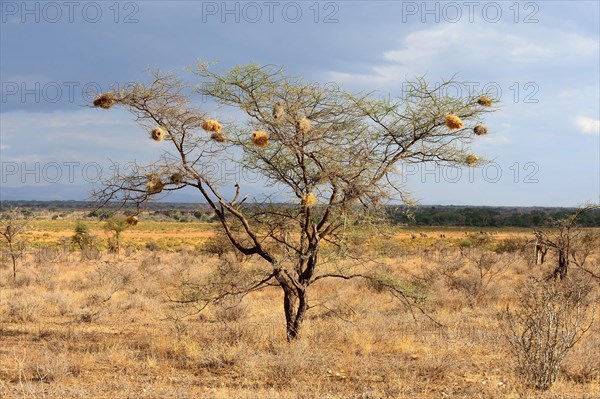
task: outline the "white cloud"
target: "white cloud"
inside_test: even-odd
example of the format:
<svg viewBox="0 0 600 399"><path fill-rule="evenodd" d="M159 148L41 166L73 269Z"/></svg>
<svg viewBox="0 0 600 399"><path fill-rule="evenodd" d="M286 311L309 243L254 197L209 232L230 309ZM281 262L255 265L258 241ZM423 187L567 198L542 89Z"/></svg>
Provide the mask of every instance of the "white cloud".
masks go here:
<svg viewBox="0 0 600 399"><path fill-rule="evenodd" d="M411 76L420 75L427 72L436 76L450 74L467 69L489 75L499 68L503 73L529 71L533 68L553 68L566 65L576 65L583 59L597 59L599 51L599 43L598 39L571 32L555 29L525 27L518 31L508 26L499 24L492 26L447 23L413 32L403 38L400 49L395 49L384 52L382 56L384 63L372 66L372 71L361 74L356 74L334 71L330 73L332 78L343 82L364 84L368 85L400 82Z"/></svg>
<svg viewBox="0 0 600 399"><path fill-rule="evenodd" d="M125 113L82 108L70 111L40 112L10 111L2 114L2 160L21 161L83 161L105 159L124 155L128 158L137 157L144 158L160 149L148 142L146 133Z"/></svg>
<svg viewBox="0 0 600 399"><path fill-rule="evenodd" d="M575 119L575 123L581 132L585 134L600 135L600 120L596 120L588 117L581 116L576 118Z"/></svg>

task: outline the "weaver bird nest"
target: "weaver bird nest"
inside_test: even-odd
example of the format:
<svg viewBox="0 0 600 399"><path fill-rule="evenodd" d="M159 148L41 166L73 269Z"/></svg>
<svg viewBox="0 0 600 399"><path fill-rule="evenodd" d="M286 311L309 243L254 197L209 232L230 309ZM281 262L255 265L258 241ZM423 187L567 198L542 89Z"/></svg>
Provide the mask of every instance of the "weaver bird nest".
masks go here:
<svg viewBox="0 0 600 399"><path fill-rule="evenodd" d="M108 109L112 107L117 101L115 96L113 92L108 92L102 94L92 102L95 107L99 107L104 109Z"/></svg>
<svg viewBox="0 0 600 399"><path fill-rule="evenodd" d="M252 133L252 140L255 145L259 147L263 148L267 146L269 142L269 135L267 132L263 131L255 131L253 132Z"/></svg>
<svg viewBox="0 0 600 399"><path fill-rule="evenodd" d="M296 121L296 128L298 132L303 133L307 133L311 130L312 126L311 121L305 117Z"/></svg>
<svg viewBox="0 0 600 399"><path fill-rule="evenodd" d="M478 98L477 102L479 105L489 107L493 105L493 103L492 99L487 96L482 96Z"/></svg>
<svg viewBox="0 0 600 399"><path fill-rule="evenodd" d="M465 159L466 164L470 166L471 166L477 163L479 159L479 157L473 154L469 154Z"/></svg>
<svg viewBox="0 0 600 399"><path fill-rule="evenodd" d="M208 119L204 121L201 128L208 132L220 133L222 128L221 124L216 120L210 119Z"/></svg>
<svg viewBox="0 0 600 399"><path fill-rule="evenodd" d="M282 104L278 102L274 105L274 107L272 112L274 119L278 120L282 118L284 114L284 108Z"/></svg>
<svg viewBox="0 0 600 399"><path fill-rule="evenodd" d="M473 130L476 135L481 136L486 135L488 132L488 128L484 125L476 125L473 129Z"/></svg>
<svg viewBox="0 0 600 399"><path fill-rule="evenodd" d="M170 182L179 186L183 181L183 174L178 172L173 174L170 177Z"/></svg>
<svg viewBox="0 0 600 399"><path fill-rule="evenodd" d="M302 207L309 208L313 206L317 203L317 197L312 193L306 193L301 199L301 203Z"/></svg>
<svg viewBox="0 0 600 399"><path fill-rule="evenodd" d="M213 132L210 137L211 137L211 139L217 142L222 143L226 141L226 137L223 133L219 132Z"/></svg>
<svg viewBox="0 0 600 399"><path fill-rule="evenodd" d="M147 191L151 194L158 193L162 191L164 187L164 184L157 175L153 175L151 174L148 178L148 180L146 184Z"/></svg>
<svg viewBox="0 0 600 399"><path fill-rule="evenodd" d="M165 130L160 127L155 127L151 132L151 138L156 141L161 142L159 141L163 141L166 136L166 134Z"/></svg>
<svg viewBox="0 0 600 399"><path fill-rule="evenodd" d="M448 128L452 130L461 129L464 127L462 120L457 116L453 114L448 114L445 118L445 124Z"/></svg>

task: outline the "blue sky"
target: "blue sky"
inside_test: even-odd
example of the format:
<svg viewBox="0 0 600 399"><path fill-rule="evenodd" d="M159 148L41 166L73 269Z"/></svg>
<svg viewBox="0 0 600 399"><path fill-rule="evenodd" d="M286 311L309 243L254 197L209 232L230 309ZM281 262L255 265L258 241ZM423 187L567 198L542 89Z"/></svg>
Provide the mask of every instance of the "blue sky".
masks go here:
<svg viewBox="0 0 600 399"><path fill-rule="evenodd" d="M501 109L486 120L491 134L477 141L474 149L494 162L481 169L448 170L426 165L404 169L402 179L422 204L537 206L575 206L586 201L600 201L600 13L598 1L498 2L416 2L406 1L290 2L286 1L228 2L175 1L97 2L41 2L1 1L0 76L2 87L0 118L0 141L2 198L28 197L55 199L81 199L99 173L110 174L107 160L148 162L160 156L162 145L147 141L147 135L125 112L90 109L86 93L147 79L147 67L173 71L194 82L185 68L198 60L218 61L220 70L247 63L283 65L292 74L323 83L335 82L350 90L378 90L381 94L401 95L405 79L424 74L433 83L456 74L477 89L494 86L501 93ZM224 185L232 185L243 173L223 169ZM250 193L266 192L259 181L245 181L243 187ZM215 109L211 103L200 103L222 120L230 117L227 110ZM183 200L195 198L192 192Z"/></svg>

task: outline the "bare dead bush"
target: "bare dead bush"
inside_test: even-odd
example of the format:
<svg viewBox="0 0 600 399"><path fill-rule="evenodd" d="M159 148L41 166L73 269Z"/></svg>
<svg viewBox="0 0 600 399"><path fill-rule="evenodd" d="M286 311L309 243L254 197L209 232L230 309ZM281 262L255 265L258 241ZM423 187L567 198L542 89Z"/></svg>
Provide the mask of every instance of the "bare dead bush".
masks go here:
<svg viewBox="0 0 600 399"><path fill-rule="evenodd" d="M228 322L236 322L242 320L247 314L247 306L241 303L242 298L238 297L228 297L214 304L215 309L214 313L216 318L221 321Z"/></svg>
<svg viewBox="0 0 600 399"><path fill-rule="evenodd" d="M452 290L458 291L465 295L470 306L475 306L492 294L493 290L493 283L507 270L509 263L502 255L498 255L481 248L475 248L464 252L464 258L451 261L442 261L440 272L444 278L448 287Z"/></svg>
<svg viewBox="0 0 600 399"><path fill-rule="evenodd" d="M540 390L547 390L557 379L561 364L566 355L591 327L593 320L589 315L589 310L585 303L586 293L576 286L567 286L552 282L538 283L530 281L519 293L517 298L522 307L511 310L508 306L502 314L502 318L506 327L505 336L511 346L513 355L516 360L519 373L527 385Z"/></svg>
<svg viewBox="0 0 600 399"><path fill-rule="evenodd" d="M8 320L21 323L33 322L37 320L40 314L42 304L38 298L31 296L20 296L22 297L13 298L9 301L8 314Z"/></svg>

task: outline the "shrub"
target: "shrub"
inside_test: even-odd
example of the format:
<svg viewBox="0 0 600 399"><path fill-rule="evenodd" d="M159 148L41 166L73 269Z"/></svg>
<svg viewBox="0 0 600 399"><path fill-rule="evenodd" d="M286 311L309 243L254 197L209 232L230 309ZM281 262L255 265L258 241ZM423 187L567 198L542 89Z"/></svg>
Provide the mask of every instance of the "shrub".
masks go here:
<svg viewBox="0 0 600 399"><path fill-rule="evenodd" d="M524 379L527 385L540 390L547 390L556 380L564 357L583 336L586 331L590 328L593 320L586 322L587 305L584 301L586 294L579 286L570 286L554 282L530 283L518 295L518 302L522 305L520 309L511 310L507 307L502 316L506 326L505 336L509 343L517 363L519 373Z"/></svg>

